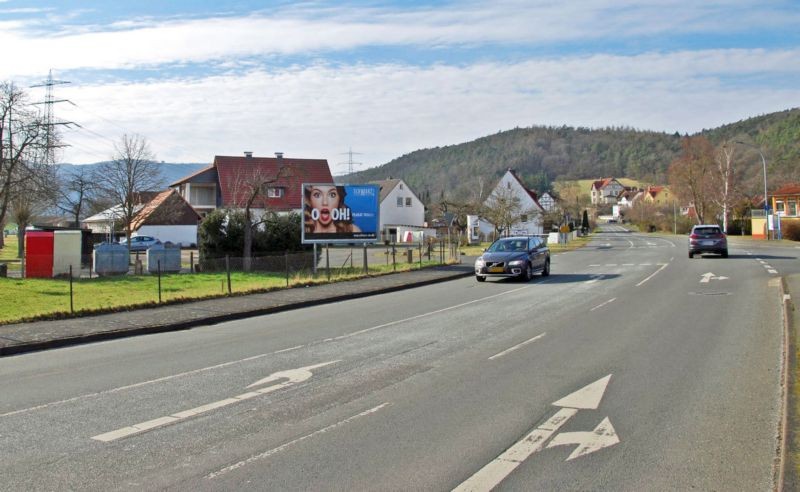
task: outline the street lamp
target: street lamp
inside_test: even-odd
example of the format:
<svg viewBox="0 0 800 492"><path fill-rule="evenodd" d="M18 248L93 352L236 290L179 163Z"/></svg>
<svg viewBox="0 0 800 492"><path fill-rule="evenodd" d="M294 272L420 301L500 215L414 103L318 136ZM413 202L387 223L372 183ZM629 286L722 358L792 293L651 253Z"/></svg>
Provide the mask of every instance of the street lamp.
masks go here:
<svg viewBox="0 0 800 492"><path fill-rule="evenodd" d="M767 178L766 161L764 156L760 148L754 145L739 141L735 141L735 143L739 144L755 149L759 154L762 161L763 170L764 178L764 206L765 220L767 220L769 209L767 193ZM767 238L768 240L768 233Z"/></svg>

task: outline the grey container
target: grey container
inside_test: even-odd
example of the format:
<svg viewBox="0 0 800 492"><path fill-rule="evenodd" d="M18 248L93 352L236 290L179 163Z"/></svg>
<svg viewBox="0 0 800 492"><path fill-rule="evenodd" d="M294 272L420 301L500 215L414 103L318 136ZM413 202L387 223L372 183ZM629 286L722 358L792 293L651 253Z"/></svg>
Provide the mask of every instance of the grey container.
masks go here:
<svg viewBox="0 0 800 492"><path fill-rule="evenodd" d="M181 269L181 252L180 247L169 242L162 244L157 244L149 248L146 253L147 270L151 273L157 273L160 260L160 271L163 273L178 273Z"/></svg>
<svg viewBox="0 0 800 492"><path fill-rule="evenodd" d="M93 258L93 268L96 273L101 276L126 274L129 269L129 254L126 246L115 243L102 243L95 247Z"/></svg>

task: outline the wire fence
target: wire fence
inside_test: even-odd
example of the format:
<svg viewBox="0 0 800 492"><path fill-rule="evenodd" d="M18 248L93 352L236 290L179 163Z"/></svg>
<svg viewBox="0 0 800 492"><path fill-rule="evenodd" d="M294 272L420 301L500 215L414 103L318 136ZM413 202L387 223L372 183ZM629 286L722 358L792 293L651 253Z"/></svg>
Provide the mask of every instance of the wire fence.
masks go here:
<svg viewBox="0 0 800 492"><path fill-rule="evenodd" d="M113 310L122 307L165 303L193 299L266 291L416 269L457 262L459 257L458 245L441 241L437 243L373 245L365 246L319 245L311 251L253 256L249 258L234 256L203 258L195 251L182 251L179 264L157 260L152 264L145 253L131 254L126 270L116 275L98 275L91 265L63 267L58 274L58 261L46 256L29 256L15 268L7 272L8 279L0 285L0 323L56 313L70 313Z"/></svg>

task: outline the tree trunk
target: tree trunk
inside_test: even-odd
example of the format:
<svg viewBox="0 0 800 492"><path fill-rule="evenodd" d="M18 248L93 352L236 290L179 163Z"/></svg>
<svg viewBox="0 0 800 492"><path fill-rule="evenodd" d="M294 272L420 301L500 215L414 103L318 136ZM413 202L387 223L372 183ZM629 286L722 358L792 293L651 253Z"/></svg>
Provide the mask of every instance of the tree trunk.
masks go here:
<svg viewBox="0 0 800 492"><path fill-rule="evenodd" d="M243 259L243 269L246 273L251 271L252 240L252 226L251 213L249 207L245 209L244 226L244 236Z"/></svg>

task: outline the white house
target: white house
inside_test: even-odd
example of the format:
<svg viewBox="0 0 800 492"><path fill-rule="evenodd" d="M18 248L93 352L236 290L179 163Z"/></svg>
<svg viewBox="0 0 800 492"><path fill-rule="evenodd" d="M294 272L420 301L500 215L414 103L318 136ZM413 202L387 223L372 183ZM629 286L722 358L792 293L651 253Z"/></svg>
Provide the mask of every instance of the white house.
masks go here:
<svg viewBox="0 0 800 492"><path fill-rule="evenodd" d="M416 195L402 179L389 179L370 183L380 186L379 206L380 212L380 229L384 240L393 240L397 238L399 233L405 231L422 231L425 227L425 207Z"/></svg>
<svg viewBox="0 0 800 492"><path fill-rule="evenodd" d="M502 177L485 202L486 206L490 206L495 197L510 194L519 198L520 202L521 210L525 211L521 216L520 221L512 225L511 231L504 231L504 233L527 235L535 235L543 233L542 221L542 215L544 209L538 200L536 192L527 188L522 182L513 169L509 169ZM487 221L482 219L480 223L481 232L485 234L493 232L494 226Z"/></svg>
<svg viewBox="0 0 800 492"><path fill-rule="evenodd" d="M595 205L602 204L616 204L618 195L626 189L617 179L613 178L603 178L592 183L591 188L591 203Z"/></svg>

